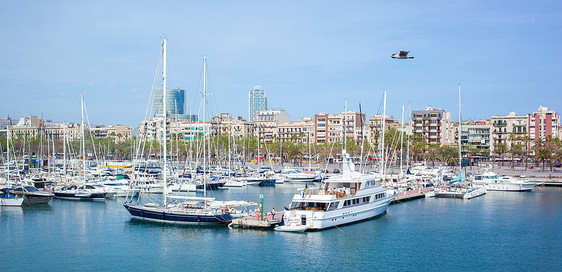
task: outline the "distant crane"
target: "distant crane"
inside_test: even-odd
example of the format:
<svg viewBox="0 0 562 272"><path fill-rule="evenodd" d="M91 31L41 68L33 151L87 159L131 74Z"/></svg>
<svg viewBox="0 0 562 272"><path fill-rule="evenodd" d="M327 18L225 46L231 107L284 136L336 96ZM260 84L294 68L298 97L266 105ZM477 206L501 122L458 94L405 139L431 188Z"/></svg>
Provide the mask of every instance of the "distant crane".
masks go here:
<svg viewBox="0 0 562 272"><path fill-rule="evenodd" d="M409 51L400 51L400 53L393 54L390 56L394 59L412 59L415 57L409 57L408 55Z"/></svg>

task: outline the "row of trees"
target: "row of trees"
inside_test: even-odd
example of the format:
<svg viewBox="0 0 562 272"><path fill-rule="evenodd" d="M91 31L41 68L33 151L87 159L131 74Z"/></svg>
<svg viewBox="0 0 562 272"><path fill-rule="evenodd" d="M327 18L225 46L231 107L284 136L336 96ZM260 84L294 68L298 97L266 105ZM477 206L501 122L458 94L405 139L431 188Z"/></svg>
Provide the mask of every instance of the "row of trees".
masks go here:
<svg viewBox="0 0 562 272"><path fill-rule="evenodd" d="M409 155L411 160L432 162L433 166L437 162L453 165L457 163L459 156L457 147L434 144L427 144L424 139L419 136L407 137L395 129L392 129L385 134L385 152L387 158L398 161L401 155L405 161L409 143ZM269 156L277 160L296 163L306 159L324 161L330 158L339 158L343 148L342 143L324 144L306 144L306 136L282 143L275 139L271 142L260 141L260 157ZM516 137L512 134L509 138L512 144L508 146L500 144L495 147L495 155L505 158L508 154L513 168L516 160L524 161L526 166L530 160L541 163L544 169L548 163L551 167L562 160L562 141L558 138L549 137L538 141L532 141L528 136L524 140L525 144L516 144ZM135 158L138 149L142 158L159 157L162 148L159 142L155 141L140 142L136 138L119 141L112 137L98 139L87 134L86 150L90 157L94 157L94 153L100 158L115 159L119 160ZM258 139L254 137L244 137L230 138L225 135L207 136L207 153L212 160L227 159L229 146L232 151L247 160L257 157L258 153ZM36 138L16 138L11 140L12 154L17 156L26 155L38 156L41 152L42 145L44 156L63 153L63 139L48 141ZM173 134L168 142L169 156L182 160L190 156L195 157L202 152L202 136L198 140L188 141L182 140L182 135ZM370 144L366 141L362 142L347 138L346 151L353 157L376 158L380 157L379 146ZM67 153L76 157L81 156L81 140L74 140L67 143ZM485 156L489 155L489 151L468 146L463 148L467 153ZM4 155L6 151L6 136L0 136L0 145Z"/></svg>

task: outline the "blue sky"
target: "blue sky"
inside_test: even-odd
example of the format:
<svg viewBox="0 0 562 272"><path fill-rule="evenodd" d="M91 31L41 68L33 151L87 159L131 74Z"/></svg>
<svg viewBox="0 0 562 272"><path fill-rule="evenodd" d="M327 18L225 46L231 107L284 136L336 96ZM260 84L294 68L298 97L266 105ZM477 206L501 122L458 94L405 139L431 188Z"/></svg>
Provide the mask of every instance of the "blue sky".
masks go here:
<svg viewBox="0 0 562 272"><path fill-rule="evenodd" d="M247 118L247 93L254 85L261 85L267 91L269 108L283 108L295 119L321 112L335 113L343 110L344 99L348 99L349 108L358 110L359 101L368 116L378 113L383 90L388 90L388 113L398 119L402 105L412 101L413 109L421 109L427 105L449 110L457 116L457 84L462 83L463 119L484 119L514 111L521 115L533 112L540 105L561 111L562 42L562 3L556 1L217 1L0 1L0 116L44 115L45 119L75 122L80 120L80 92L85 93L90 121L96 124L125 124L135 126L143 120L157 64L163 35L168 38L168 86L186 89L188 106L198 108L198 102L194 100L200 85L202 55L207 55L213 94L211 113L226 112ZM410 50L414 60L394 60L389 57L400 50Z"/></svg>

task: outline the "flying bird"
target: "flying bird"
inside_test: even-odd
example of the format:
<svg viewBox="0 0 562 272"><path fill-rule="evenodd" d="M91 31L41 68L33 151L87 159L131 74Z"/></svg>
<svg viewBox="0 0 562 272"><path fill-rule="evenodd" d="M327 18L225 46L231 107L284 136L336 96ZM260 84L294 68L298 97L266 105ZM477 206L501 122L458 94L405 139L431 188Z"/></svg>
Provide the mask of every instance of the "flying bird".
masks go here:
<svg viewBox="0 0 562 272"><path fill-rule="evenodd" d="M393 53L391 57L394 59L412 59L415 57L409 57L408 55L409 51L400 51L400 53L394 54Z"/></svg>

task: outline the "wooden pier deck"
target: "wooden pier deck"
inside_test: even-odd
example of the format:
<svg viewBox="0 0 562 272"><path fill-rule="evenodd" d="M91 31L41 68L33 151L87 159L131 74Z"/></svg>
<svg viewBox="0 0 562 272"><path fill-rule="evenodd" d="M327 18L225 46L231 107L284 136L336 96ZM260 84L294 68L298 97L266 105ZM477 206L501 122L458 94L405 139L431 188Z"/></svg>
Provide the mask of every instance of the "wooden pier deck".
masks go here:
<svg viewBox="0 0 562 272"><path fill-rule="evenodd" d="M433 187L430 187L426 188L421 188L414 190L399 192L393 203L400 202L408 201L411 200L424 197L426 193L433 190Z"/></svg>
<svg viewBox="0 0 562 272"><path fill-rule="evenodd" d="M284 212L275 212L275 218L273 219L271 214L264 215L263 221L260 220L260 217L256 216L245 217L243 218L233 219L229 226L231 228L257 229L262 229L266 230L268 229L272 229L281 222Z"/></svg>

